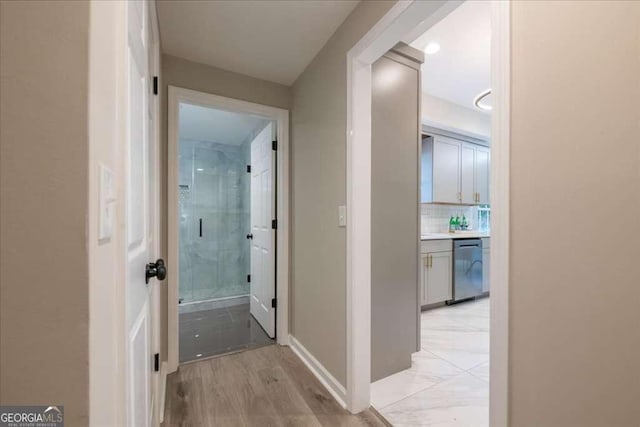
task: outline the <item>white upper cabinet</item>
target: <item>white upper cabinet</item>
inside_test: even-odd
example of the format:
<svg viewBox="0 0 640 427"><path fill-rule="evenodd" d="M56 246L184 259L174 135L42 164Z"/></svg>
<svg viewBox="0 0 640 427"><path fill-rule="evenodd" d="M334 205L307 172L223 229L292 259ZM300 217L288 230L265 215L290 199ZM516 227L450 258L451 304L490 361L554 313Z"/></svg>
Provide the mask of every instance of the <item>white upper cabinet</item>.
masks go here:
<svg viewBox="0 0 640 427"><path fill-rule="evenodd" d="M441 135L434 135L423 138L421 194L423 203L433 202L438 203L469 204L489 204L490 160L490 149L484 146Z"/></svg>
<svg viewBox="0 0 640 427"><path fill-rule="evenodd" d="M448 203L460 203L460 178L461 166L460 162L461 150L461 146L460 142L450 138L435 136L433 144L433 201Z"/></svg>
<svg viewBox="0 0 640 427"><path fill-rule="evenodd" d="M477 146L475 149L475 191L477 195L476 203L483 204L490 204L490 191L489 187L490 179L490 151L488 147Z"/></svg>
<svg viewBox="0 0 640 427"><path fill-rule="evenodd" d="M475 179L475 164L476 150L471 144L461 144L461 177L460 198L460 202L466 204L472 204L476 203Z"/></svg>

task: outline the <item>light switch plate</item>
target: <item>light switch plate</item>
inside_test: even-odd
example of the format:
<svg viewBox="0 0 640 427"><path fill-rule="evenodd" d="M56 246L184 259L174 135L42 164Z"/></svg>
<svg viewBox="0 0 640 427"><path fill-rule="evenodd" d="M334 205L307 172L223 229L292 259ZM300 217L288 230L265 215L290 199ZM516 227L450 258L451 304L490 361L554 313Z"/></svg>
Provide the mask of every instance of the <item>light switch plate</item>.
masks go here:
<svg viewBox="0 0 640 427"><path fill-rule="evenodd" d="M347 217L346 206L344 205L339 205L338 208L338 223L339 227L346 227L347 223Z"/></svg>
<svg viewBox="0 0 640 427"><path fill-rule="evenodd" d="M113 227L115 211L114 207L115 197L115 185L113 172L108 168L101 164L99 167L99 221L98 240L100 241L110 239L113 233Z"/></svg>

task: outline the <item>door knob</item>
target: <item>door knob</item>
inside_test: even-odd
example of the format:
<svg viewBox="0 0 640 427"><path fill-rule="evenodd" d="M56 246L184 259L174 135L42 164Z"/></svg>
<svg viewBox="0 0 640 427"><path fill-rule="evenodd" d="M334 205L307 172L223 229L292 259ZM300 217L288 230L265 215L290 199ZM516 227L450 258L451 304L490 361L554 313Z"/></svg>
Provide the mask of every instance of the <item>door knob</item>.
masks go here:
<svg viewBox="0 0 640 427"><path fill-rule="evenodd" d="M165 263L163 259L159 259L154 263L147 263L145 270L145 283L148 284L150 278L155 277L160 281L166 279L166 268Z"/></svg>
<svg viewBox="0 0 640 427"><path fill-rule="evenodd" d="M253 234L247 234L246 237L248 239L253 239Z"/></svg>

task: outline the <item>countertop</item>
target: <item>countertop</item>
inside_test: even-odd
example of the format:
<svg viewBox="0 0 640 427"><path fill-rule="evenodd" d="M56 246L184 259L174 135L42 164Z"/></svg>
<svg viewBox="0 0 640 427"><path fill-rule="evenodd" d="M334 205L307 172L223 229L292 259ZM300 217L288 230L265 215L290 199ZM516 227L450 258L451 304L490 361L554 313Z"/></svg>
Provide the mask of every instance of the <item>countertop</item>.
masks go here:
<svg viewBox="0 0 640 427"><path fill-rule="evenodd" d="M461 231L453 233L427 233L421 235L421 241L430 240L456 239L471 238L489 238L490 234L485 232L471 231Z"/></svg>

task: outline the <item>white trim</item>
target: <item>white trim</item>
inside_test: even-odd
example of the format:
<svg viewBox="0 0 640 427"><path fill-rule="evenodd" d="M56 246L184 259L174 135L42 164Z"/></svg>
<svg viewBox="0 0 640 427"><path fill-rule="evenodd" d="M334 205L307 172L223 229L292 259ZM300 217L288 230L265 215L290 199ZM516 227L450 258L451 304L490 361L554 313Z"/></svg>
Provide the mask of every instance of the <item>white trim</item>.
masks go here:
<svg viewBox="0 0 640 427"><path fill-rule="evenodd" d="M371 258L371 133L371 64L401 40L410 42L443 18L463 2L458 0L425 2L413 0L398 1L388 12L347 54L347 306L347 408L355 414L367 408L370 404L371 316ZM496 156L492 161L492 197L497 203L497 215L491 215L500 221L498 234L492 226L492 244L500 247L496 254L492 251L492 272L497 272L499 283L492 282L492 323L501 322L492 336L492 385L491 390L492 426L506 426L507 400L507 384L506 380L508 336L507 297L506 267L508 260L508 216L504 214L508 207L508 169L508 125L509 121L508 98L509 59L508 52L509 24L508 2L496 2L501 12L493 17L495 43L502 47L493 59L496 72L492 78L501 78L502 88L496 87L493 126L501 131L493 139L498 141L492 149ZM494 358L493 349L497 348L498 356Z"/></svg>
<svg viewBox="0 0 640 427"><path fill-rule="evenodd" d="M167 370L167 362L163 361L161 365L160 374L160 379L159 396L158 394L159 400L159 424L163 423L164 419L165 408L166 398L167 376L168 375Z"/></svg>
<svg viewBox="0 0 640 427"><path fill-rule="evenodd" d="M176 87L169 85L168 94L168 225L168 265L173 267L168 269L168 372L174 372L178 366L178 262L177 213L178 170L177 166L178 132L178 104L182 102L230 111L255 115L277 121L278 158L277 169L277 189L278 195L276 208L279 227L276 240L277 248L277 296L278 300L277 323L277 342L281 345L288 345L289 333L289 156L289 114L288 110Z"/></svg>
<svg viewBox="0 0 640 427"><path fill-rule="evenodd" d="M289 336L289 345L292 350L315 376L343 408L346 408L346 390L335 377L333 377L327 369L293 336Z"/></svg>
<svg viewBox="0 0 640 427"><path fill-rule="evenodd" d="M491 187L492 231L490 264L491 278L490 335L490 425L494 427L507 427L509 410L508 402L509 342L509 291L510 175L510 84L511 80L510 69L510 1L493 1L492 6L491 24L492 28L491 64L492 72L491 81L494 106L492 111L491 172Z"/></svg>

